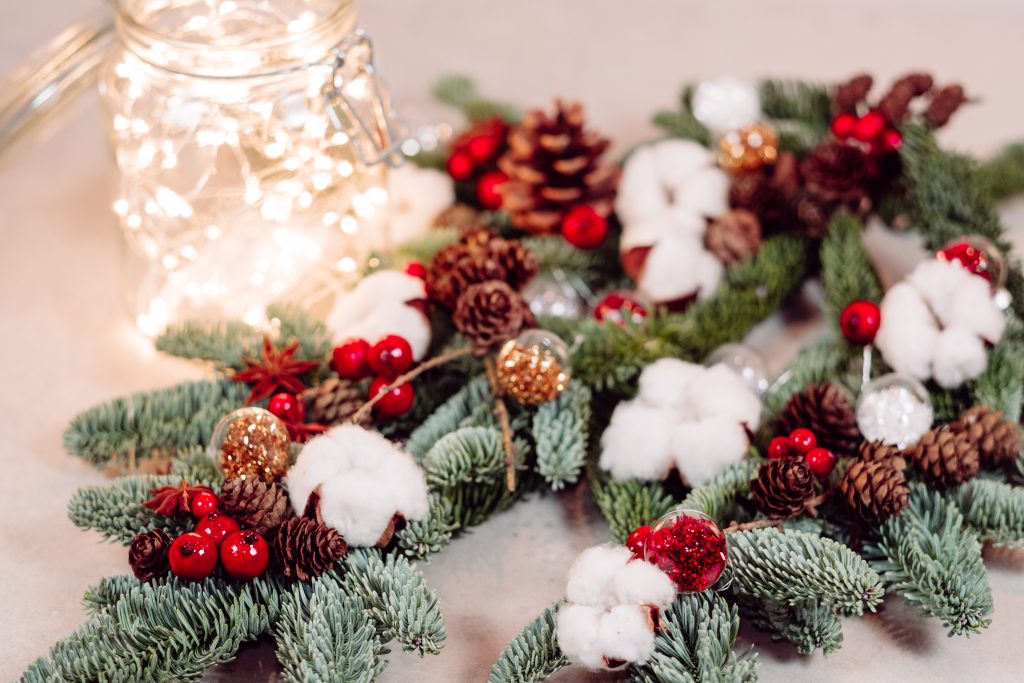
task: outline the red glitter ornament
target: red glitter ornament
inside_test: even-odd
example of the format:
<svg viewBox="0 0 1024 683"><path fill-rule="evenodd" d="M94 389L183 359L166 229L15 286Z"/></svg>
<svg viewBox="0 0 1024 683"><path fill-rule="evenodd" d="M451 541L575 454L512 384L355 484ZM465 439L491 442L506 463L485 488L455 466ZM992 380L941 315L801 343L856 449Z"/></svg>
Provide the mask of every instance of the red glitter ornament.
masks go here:
<svg viewBox="0 0 1024 683"><path fill-rule="evenodd" d="M680 592L692 592L705 590L715 584L725 569L727 562L726 535L714 520L699 511L684 509L678 509L662 517L652 528L645 545L645 559L655 565L669 576Z"/></svg>
<svg viewBox="0 0 1024 683"><path fill-rule="evenodd" d="M563 220L561 228L564 238L571 244L581 249L593 249L601 245L605 239L609 231L607 219L589 205L579 205L570 210Z"/></svg>
<svg viewBox="0 0 1024 683"><path fill-rule="evenodd" d="M603 297L594 308L594 317L600 322L611 322L620 326L625 326L625 312L634 323L640 323L648 314L647 308L641 302L629 295L616 292L611 292Z"/></svg>
<svg viewBox="0 0 1024 683"><path fill-rule="evenodd" d="M779 459L791 457L793 454L790 447L790 443L787 437L779 436L773 438L769 444L767 454L770 459Z"/></svg>
<svg viewBox="0 0 1024 683"><path fill-rule="evenodd" d="M831 121L831 128L833 135L839 139L844 140L849 138L852 134L857 123L857 118L853 114L847 113L840 113Z"/></svg>
<svg viewBox="0 0 1024 683"><path fill-rule="evenodd" d="M476 191L477 199L484 208L492 211L501 208L503 201L502 196L498 188L509 180L508 175L499 170L495 170L482 175L477 182L476 187Z"/></svg>
<svg viewBox="0 0 1024 683"><path fill-rule="evenodd" d="M988 241L980 237L971 236L954 240L936 253L937 259L960 265L973 274L983 278L992 284L995 289L1002 286L1004 274L1002 255L997 248Z"/></svg>
<svg viewBox="0 0 1024 683"><path fill-rule="evenodd" d="M370 347L369 343L363 339L351 339L333 348L332 354L331 367L342 379L351 380L359 380L369 376L371 372L368 362Z"/></svg>
<svg viewBox="0 0 1024 683"><path fill-rule="evenodd" d="M636 558L641 559L644 557L645 547L646 542L651 530L650 525L644 525L634 530L628 537L625 544L627 548L631 551Z"/></svg>
<svg viewBox="0 0 1024 683"><path fill-rule="evenodd" d="M869 301L855 301L846 306L840 317L840 328L844 337L853 344L864 345L872 343L880 326L881 314L878 305Z"/></svg>

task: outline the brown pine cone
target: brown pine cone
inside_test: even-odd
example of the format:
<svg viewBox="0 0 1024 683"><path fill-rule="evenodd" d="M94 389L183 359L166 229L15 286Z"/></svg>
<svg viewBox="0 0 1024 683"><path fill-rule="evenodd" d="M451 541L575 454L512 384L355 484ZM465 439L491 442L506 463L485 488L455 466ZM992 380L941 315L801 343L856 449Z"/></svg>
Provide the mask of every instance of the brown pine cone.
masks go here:
<svg viewBox="0 0 1024 683"><path fill-rule="evenodd" d="M885 444L879 441L862 441L858 453L858 459L864 462L875 463L881 463L898 470L902 471L906 469L907 464L903 452L897 447L893 445Z"/></svg>
<svg viewBox="0 0 1024 683"><path fill-rule="evenodd" d="M457 329L472 345L477 353L482 355L518 335L529 319L527 304L522 297L505 282L496 280L469 286L458 300L452 319Z"/></svg>
<svg viewBox="0 0 1024 683"><path fill-rule="evenodd" d="M746 209L756 215L762 228L762 235L790 231L794 224L793 202L802 184L799 168L799 162L792 152L782 152L772 170L770 175L766 172L744 174L734 179L730 188L729 200L730 206L736 209Z"/></svg>
<svg viewBox="0 0 1024 683"><path fill-rule="evenodd" d="M949 425L952 430L964 433L977 447L982 464L991 467L997 467L1018 457L1021 451L1022 441L1019 426L1012 421L1004 419L1004 413L995 411L983 406L976 406L964 412L959 420Z"/></svg>
<svg viewBox="0 0 1024 683"><path fill-rule="evenodd" d="M837 88L833 98L836 113L856 113L858 105L865 100L873 84L873 78L866 74L860 74L841 84Z"/></svg>
<svg viewBox="0 0 1024 683"><path fill-rule="evenodd" d="M331 426L347 422L366 400L364 393L356 383L336 377L330 377L318 385L308 388L300 394L300 399L306 404L306 418L308 422Z"/></svg>
<svg viewBox="0 0 1024 683"><path fill-rule="evenodd" d="M873 525L901 511L908 503L909 489L903 472L890 466L884 462L873 462L861 460L853 463L846 471L836 486L840 498L847 509L868 524Z"/></svg>
<svg viewBox="0 0 1024 683"><path fill-rule="evenodd" d="M720 216L709 225L705 235L706 246L724 265L730 265L744 260L756 254L761 242L761 224L756 215L748 210L740 209L733 209Z"/></svg>
<svg viewBox="0 0 1024 683"><path fill-rule="evenodd" d="M491 280L504 280L507 272L498 261L493 258L490 250L467 244L460 244L450 245L440 250L431 263L427 276L427 288L430 297L446 308L452 309L463 292L471 285Z"/></svg>
<svg viewBox="0 0 1024 683"><path fill-rule="evenodd" d="M951 85L943 88L935 93L924 114L925 118L932 126L937 128L946 125L954 113L964 104L968 101L961 86L957 85Z"/></svg>
<svg viewBox="0 0 1024 683"><path fill-rule="evenodd" d="M934 86L934 79L927 73L911 73L897 80L879 102L876 108L887 120L892 125L899 125L908 115L911 101L927 93Z"/></svg>
<svg viewBox="0 0 1024 683"><path fill-rule="evenodd" d="M469 205L461 203L456 203L436 216L432 224L433 227L444 228L452 228L458 230L460 234L478 226L480 222L480 215L478 211Z"/></svg>
<svg viewBox="0 0 1024 683"><path fill-rule="evenodd" d="M308 518L293 518L280 525L271 545L271 555L274 562L286 578L304 581L319 576L333 567L347 551L348 547L342 535L333 528Z"/></svg>
<svg viewBox="0 0 1024 683"><path fill-rule="evenodd" d="M806 191L822 202L834 202L843 203L858 211L860 205L867 197L866 185L868 178L868 154L858 147L835 140L829 140L820 144L801 162L800 169L805 185Z"/></svg>
<svg viewBox="0 0 1024 683"><path fill-rule="evenodd" d="M537 273L539 269L539 261L535 253L518 240L507 240L498 238L489 243L491 256L505 271L505 280L513 289L520 291Z"/></svg>
<svg viewBox="0 0 1024 683"><path fill-rule="evenodd" d="M814 433L820 446L828 449L838 456L853 456L861 440L854 409L844 392L834 384L828 382L809 386L802 392L792 395L778 417L783 432L788 433L801 427L809 429Z"/></svg>
<svg viewBox="0 0 1024 683"><path fill-rule="evenodd" d="M802 460L788 459L772 459L760 466L757 478L751 481L750 488L751 494L758 508L768 516L786 518L796 516L805 511L807 502L814 496L814 478L809 468Z"/></svg>
<svg viewBox="0 0 1024 683"><path fill-rule="evenodd" d="M279 526L292 515L291 509L285 490L275 483L268 483L252 477L234 478L226 480L221 491L220 498L223 511L240 524L266 536Z"/></svg>
<svg viewBox="0 0 1024 683"><path fill-rule="evenodd" d="M173 541L169 534L160 529L153 530L139 533L132 542L129 552L129 563L136 578L144 582L164 576L169 572L168 552Z"/></svg>
<svg viewBox="0 0 1024 683"><path fill-rule="evenodd" d="M509 148L498 161L499 168L509 176L509 181L499 185L505 209L516 227L534 234L549 234L557 232L566 213L574 207L583 204L591 205L601 216L608 216L611 212L620 169L610 164L602 164L600 159L609 146L609 141L584 128L583 105L556 100L554 114L550 116L538 110L526 114L520 124L512 129L508 136Z"/></svg>
<svg viewBox="0 0 1024 683"><path fill-rule="evenodd" d="M966 482L978 473L980 465L979 450L966 433L955 431L947 427L939 427L931 430L924 435L916 445L910 455L911 460L916 469L928 479L939 486L945 487Z"/></svg>

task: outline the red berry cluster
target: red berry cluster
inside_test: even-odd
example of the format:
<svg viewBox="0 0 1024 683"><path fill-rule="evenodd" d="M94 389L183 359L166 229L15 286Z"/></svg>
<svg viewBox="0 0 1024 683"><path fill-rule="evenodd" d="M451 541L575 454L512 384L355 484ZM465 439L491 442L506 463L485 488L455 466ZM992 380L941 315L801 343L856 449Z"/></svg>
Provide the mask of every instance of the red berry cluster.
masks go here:
<svg viewBox="0 0 1024 683"><path fill-rule="evenodd" d="M633 323L639 323L648 316L647 308L634 297L618 292L611 292L603 297L594 308L594 317L601 322L611 322L621 327L625 326L627 316Z"/></svg>
<svg viewBox="0 0 1024 683"><path fill-rule="evenodd" d="M902 136L898 130L889 126L885 116L878 110L872 109L860 116L850 113L840 113L831 121L831 129L833 134L837 139L845 141L855 141L870 146L874 151L889 152L897 150L902 146Z"/></svg>
<svg viewBox="0 0 1024 683"><path fill-rule="evenodd" d="M811 472L821 478L827 477L835 467L836 461L835 455L827 449L818 447L816 437L811 430L804 428L799 428L792 431L788 437L780 436L773 438L768 447L768 457L772 459L791 458L803 458Z"/></svg>
<svg viewBox="0 0 1024 683"><path fill-rule="evenodd" d="M342 379L357 381L374 376L369 388L369 399L374 398L381 390L410 369L414 361L411 345L402 336L390 334L381 338L372 346L364 339L351 339L335 347L332 354L331 367ZM379 416L389 418L403 415L411 409L415 395L412 385L407 382L396 387L373 406Z"/></svg>
<svg viewBox="0 0 1024 683"><path fill-rule="evenodd" d="M219 512L220 505L218 497L211 493L203 492L195 496L191 503L193 515L200 519L194 530L178 536L172 543L168 552L168 561L172 572L178 577L188 580L201 580L211 575L219 562L231 577L244 580L255 578L265 571L269 562L269 547L264 538L255 531L241 529L233 519Z"/></svg>
<svg viewBox="0 0 1024 683"><path fill-rule="evenodd" d="M501 209L502 199L498 187L508 180L508 176L497 168L497 160L508 147L507 139L509 127L502 119L495 117L478 123L461 134L453 141L450 155L447 162L447 172L458 183L472 183L473 191L472 197L462 197L489 210Z"/></svg>
<svg viewBox="0 0 1024 683"><path fill-rule="evenodd" d="M701 591L711 587L724 571L727 561L726 536L713 521L700 517L679 513L657 529L652 530L650 526L641 526L632 532L625 544L637 559L645 560L655 565L669 576L680 591L689 592Z"/></svg>

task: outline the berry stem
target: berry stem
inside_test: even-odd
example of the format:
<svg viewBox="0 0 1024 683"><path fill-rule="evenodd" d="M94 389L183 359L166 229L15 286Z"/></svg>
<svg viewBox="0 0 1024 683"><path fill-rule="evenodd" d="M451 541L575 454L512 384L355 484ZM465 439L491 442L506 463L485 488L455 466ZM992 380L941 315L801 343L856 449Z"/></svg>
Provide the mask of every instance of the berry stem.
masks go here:
<svg viewBox="0 0 1024 683"><path fill-rule="evenodd" d="M743 523L734 522L722 530L726 533L772 527L776 527L783 528L784 518L769 518Z"/></svg>
<svg viewBox="0 0 1024 683"><path fill-rule="evenodd" d="M472 348L466 347L446 352L425 361L398 377L385 386L373 397L366 402L348 419L351 424L359 424L367 418L375 405L384 397L396 388L417 377L428 370L445 364L458 358L472 354Z"/></svg>
<svg viewBox="0 0 1024 683"><path fill-rule="evenodd" d="M495 401L495 413L499 421L502 433L506 468L506 484L509 491L514 492L516 488L515 453L509 413L503 398L503 393L497 381L497 375L494 360L489 356L484 359L486 373Z"/></svg>

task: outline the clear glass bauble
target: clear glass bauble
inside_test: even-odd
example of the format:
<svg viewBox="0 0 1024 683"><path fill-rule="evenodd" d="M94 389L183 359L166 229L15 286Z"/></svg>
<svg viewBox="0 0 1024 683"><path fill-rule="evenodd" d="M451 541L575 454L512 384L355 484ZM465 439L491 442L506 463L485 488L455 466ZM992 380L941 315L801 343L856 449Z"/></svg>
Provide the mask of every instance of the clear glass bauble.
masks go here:
<svg viewBox="0 0 1024 683"><path fill-rule="evenodd" d="M290 454L291 442L286 424L282 420L263 408L251 406L233 411L221 419L214 431L209 448L209 455L219 465L226 479L255 477L269 483L280 480L287 471L290 464Z"/></svg>
<svg viewBox="0 0 1024 683"><path fill-rule="evenodd" d="M934 418L933 409L927 389L917 379L898 373L889 373L864 384L857 402L856 415L858 427L865 438L870 441L877 441L903 448L914 444L930 429Z"/></svg>
<svg viewBox="0 0 1024 683"><path fill-rule="evenodd" d="M531 280L522 293L528 304L531 311L537 318L550 318L577 319L583 316L586 307L585 303L579 293L565 275L559 276L551 274L541 274Z"/></svg>
<svg viewBox="0 0 1024 683"><path fill-rule="evenodd" d="M741 377L750 389L759 397L763 397L768 390L769 383L765 361L759 353L747 345L738 343L729 343L718 347L705 359L704 366L711 367L718 364L724 365Z"/></svg>
<svg viewBox="0 0 1024 683"><path fill-rule="evenodd" d="M571 364L569 351L564 341L557 335L547 330L530 329L504 344L498 354L496 365L498 383L503 392L522 404L535 405L550 401L558 397L567 387L571 379Z"/></svg>

